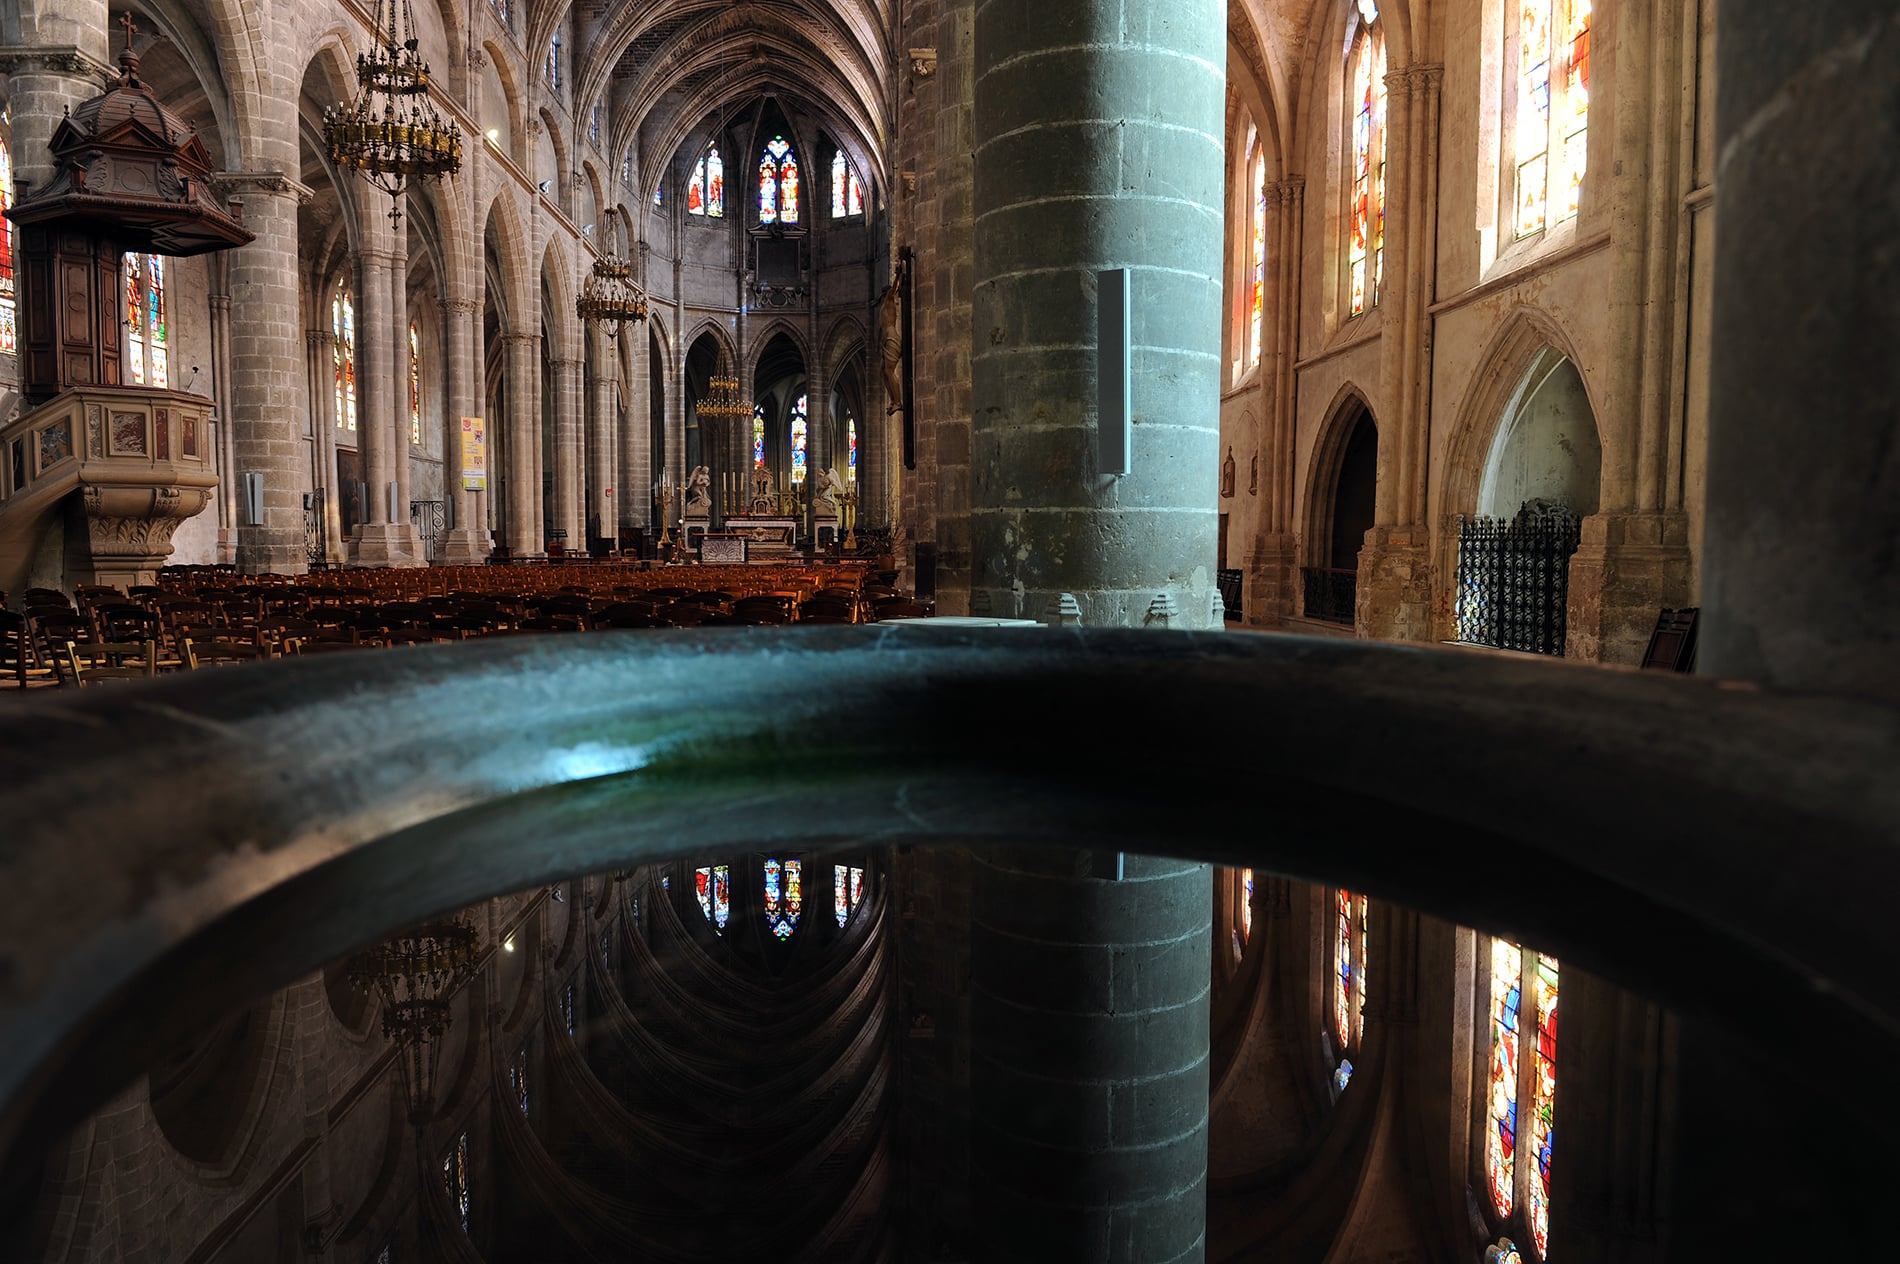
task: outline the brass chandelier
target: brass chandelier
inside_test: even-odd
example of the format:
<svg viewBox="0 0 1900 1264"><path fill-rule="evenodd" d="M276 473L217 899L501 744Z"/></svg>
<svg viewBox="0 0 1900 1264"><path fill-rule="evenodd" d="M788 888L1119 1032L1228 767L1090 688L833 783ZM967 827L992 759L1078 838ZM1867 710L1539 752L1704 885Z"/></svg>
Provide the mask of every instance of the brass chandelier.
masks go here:
<svg viewBox="0 0 1900 1264"><path fill-rule="evenodd" d="M383 1035L398 1045L398 1064L412 1125L420 1127L434 1114L436 1077L444 1037L450 1024L450 1000L473 968L477 947L476 930L457 917L416 926L357 954L346 965L346 977L353 988L381 999Z"/></svg>
<svg viewBox="0 0 1900 1264"><path fill-rule="evenodd" d="M632 264L615 256L604 256L596 261L576 303L577 313L582 320L600 323L609 339L617 339L622 325L646 320L648 315L648 299L632 278Z"/></svg>
<svg viewBox="0 0 1900 1264"><path fill-rule="evenodd" d="M428 98L430 67L420 56L409 0L377 0L374 51L357 55L356 76L360 91L352 103L325 108L323 126L328 155L337 166L362 172L369 182L395 200L389 215L392 225L400 219L400 198L409 179L435 179L461 170L463 136L456 122L444 118Z"/></svg>
<svg viewBox="0 0 1900 1264"><path fill-rule="evenodd" d="M707 396L698 404L698 415L702 420L725 421L751 420L753 408L744 398L740 381L726 353L722 350L718 367L710 379Z"/></svg>

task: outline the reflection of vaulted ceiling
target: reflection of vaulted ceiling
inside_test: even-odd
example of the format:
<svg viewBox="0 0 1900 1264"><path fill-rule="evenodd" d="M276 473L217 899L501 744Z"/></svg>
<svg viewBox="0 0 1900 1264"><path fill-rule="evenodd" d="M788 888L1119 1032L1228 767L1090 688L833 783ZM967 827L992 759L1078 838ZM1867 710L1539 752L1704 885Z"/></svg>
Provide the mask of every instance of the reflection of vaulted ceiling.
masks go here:
<svg viewBox="0 0 1900 1264"><path fill-rule="evenodd" d="M886 0L652 0L645 2L580 0L572 6L577 51L575 100L609 103L613 146L634 145L643 176L648 182L709 116L747 98L774 93L827 126L858 162L881 179L895 77ZM552 30L564 10L553 6L534 18L535 31Z"/></svg>

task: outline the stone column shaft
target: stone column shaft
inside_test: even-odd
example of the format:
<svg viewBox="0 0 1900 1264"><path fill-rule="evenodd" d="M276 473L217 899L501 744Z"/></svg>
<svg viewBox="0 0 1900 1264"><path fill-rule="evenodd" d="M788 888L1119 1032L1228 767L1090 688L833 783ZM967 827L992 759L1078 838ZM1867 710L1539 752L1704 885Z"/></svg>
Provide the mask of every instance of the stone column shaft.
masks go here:
<svg viewBox="0 0 1900 1264"><path fill-rule="evenodd" d="M516 557L540 553L542 526L538 513L536 489L540 435L540 391L539 334L503 334L507 362L508 426L505 448L508 469L506 542Z"/></svg>
<svg viewBox="0 0 1900 1264"><path fill-rule="evenodd" d="M616 477L616 383L618 363L614 342L603 338L600 342L601 352L595 359L596 375L588 386L593 434L589 447L590 475L593 502L589 511L597 517L599 534L611 540L616 536L617 502L625 490ZM621 337L628 337L635 326L622 330Z"/></svg>
<svg viewBox="0 0 1900 1264"><path fill-rule="evenodd" d="M552 360L552 379L554 387L554 439L553 526L567 531L566 548L581 549L585 546L583 478L586 430L581 385L583 361L577 357Z"/></svg>
<svg viewBox="0 0 1900 1264"><path fill-rule="evenodd" d="M297 194L266 177L244 190L244 220L257 239L231 253L232 380L226 425L230 432L232 463L226 476L235 482L250 472L264 475L263 525L237 524L236 564L245 572L299 573L307 569L303 531L302 496L309 478L300 433L306 410L305 352L299 320L296 219Z"/></svg>

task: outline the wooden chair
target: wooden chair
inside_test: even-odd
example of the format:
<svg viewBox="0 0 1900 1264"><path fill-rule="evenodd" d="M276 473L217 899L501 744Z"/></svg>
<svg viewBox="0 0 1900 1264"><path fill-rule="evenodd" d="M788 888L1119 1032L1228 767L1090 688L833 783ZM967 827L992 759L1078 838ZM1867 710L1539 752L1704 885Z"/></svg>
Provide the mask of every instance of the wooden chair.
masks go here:
<svg viewBox="0 0 1900 1264"><path fill-rule="evenodd" d="M93 641L84 643L68 640L62 645L65 660L73 680L81 688L106 680L148 678L157 675L157 642L153 638L140 641L122 642Z"/></svg>
<svg viewBox="0 0 1900 1264"><path fill-rule="evenodd" d="M183 659L188 670L197 670L209 665L220 664L225 665L267 660L273 656L269 650L251 641L233 640L198 641L186 636L183 642Z"/></svg>
<svg viewBox="0 0 1900 1264"><path fill-rule="evenodd" d="M893 618L907 618L930 617L933 613L933 609L925 604L900 598L879 600L874 606L876 619L880 621Z"/></svg>
<svg viewBox="0 0 1900 1264"><path fill-rule="evenodd" d="M62 675L56 663L47 661L36 652L32 626L27 615L19 611L0 610L0 670L11 676L18 687L24 689L33 684L58 684Z"/></svg>

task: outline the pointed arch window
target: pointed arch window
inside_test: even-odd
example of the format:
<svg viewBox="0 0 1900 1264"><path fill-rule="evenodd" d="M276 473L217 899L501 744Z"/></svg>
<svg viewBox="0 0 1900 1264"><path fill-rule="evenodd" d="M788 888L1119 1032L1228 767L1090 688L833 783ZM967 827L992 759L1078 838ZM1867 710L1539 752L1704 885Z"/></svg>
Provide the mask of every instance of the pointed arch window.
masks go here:
<svg viewBox="0 0 1900 1264"><path fill-rule="evenodd" d="M411 320L408 331L409 362L408 369L410 436L412 444L418 445L422 444L419 334L417 323Z"/></svg>
<svg viewBox="0 0 1900 1264"><path fill-rule="evenodd" d="M766 466L766 452L765 448L766 426L764 405L756 402L752 425L752 455L754 470L763 470Z"/></svg>
<svg viewBox="0 0 1900 1264"><path fill-rule="evenodd" d="M1559 962L1543 954L1532 954L1529 962L1520 946L1502 939L1492 941L1489 997L1489 1034L1484 1101L1484 1173L1492 1211L1508 1224L1520 1208L1538 1259L1547 1256L1557 1060L1557 1012L1560 978ZM1531 1163L1519 1163L1520 1141L1527 1121ZM1527 971L1531 1006L1527 1015L1523 1006Z"/></svg>
<svg viewBox="0 0 1900 1264"><path fill-rule="evenodd" d="M856 422L854 417L847 415L846 420L847 461L846 477L848 482L856 482L858 456L858 439Z"/></svg>
<svg viewBox="0 0 1900 1264"><path fill-rule="evenodd" d="M17 352L17 305L15 271L15 230L11 221L4 218L5 212L11 208L13 197L13 179L10 149L4 140L0 140L0 352Z"/></svg>
<svg viewBox="0 0 1900 1264"><path fill-rule="evenodd" d="M698 867L695 871L695 893L703 914L719 933L723 933L730 916L730 868L726 865Z"/></svg>
<svg viewBox="0 0 1900 1264"><path fill-rule="evenodd" d="M562 43L561 34L557 31L550 37L545 66L545 79L549 88L558 93L562 83L562 60L561 55Z"/></svg>
<svg viewBox="0 0 1900 1264"><path fill-rule="evenodd" d="M1515 234L1522 239L1577 214L1587 161L1587 148L1592 0L1520 0L1517 15L1514 109Z"/></svg>
<svg viewBox="0 0 1900 1264"><path fill-rule="evenodd" d="M510 0L489 0L490 9L504 26L512 31L512 12Z"/></svg>
<svg viewBox="0 0 1900 1264"><path fill-rule="evenodd" d="M865 870L860 866L834 865L834 915L839 929L845 927L863 900Z"/></svg>
<svg viewBox="0 0 1900 1264"><path fill-rule="evenodd" d="M464 1132L459 1135L453 1148L441 1163L444 1186L462 1231L467 1234L470 1230L471 1195L470 1188L470 1150L468 1134Z"/></svg>
<svg viewBox="0 0 1900 1264"><path fill-rule="evenodd" d="M789 426L789 442L791 454L792 481L795 485L804 483L807 470L808 442L807 397L801 393L794 405Z"/></svg>
<svg viewBox="0 0 1900 1264"><path fill-rule="evenodd" d="M687 212L694 216L722 217L724 212L723 164L716 145L710 145L695 165L688 189Z"/></svg>
<svg viewBox="0 0 1900 1264"><path fill-rule="evenodd" d="M590 107L589 126L589 140L597 146L600 140L601 122L601 106L596 103Z"/></svg>
<svg viewBox="0 0 1900 1264"><path fill-rule="evenodd" d="M1376 0L1357 0L1358 28L1351 47L1348 112L1351 122L1349 141L1350 160L1347 271L1350 316L1359 316L1377 303L1382 280L1385 182L1386 53Z"/></svg>
<svg viewBox="0 0 1900 1264"><path fill-rule="evenodd" d="M833 218L861 216L864 210L864 196L862 184L842 150L834 153L831 173L832 193L831 214Z"/></svg>
<svg viewBox="0 0 1900 1264"><path fill-rule="evenodd" d="M795 931L802 912L802 861L795 859L766 858L762 867L764 909L768 928L776 938L782 941L788 940Z"/></svg>
<svg viewBox="0 0 1900 1264"><path fill-rule="evenodd" d="M1335 1086L1342 1091L1349 1082L1354 1069L1350 1057L1359 1052L1364 1030L1364 1006L1367 993L1368 933L1367 898L1345 889L1334 891L1334 924L1331 977L1332 1009L1332 1036L1339 1065L1335 1073Z"/></svg>
<svg viewBox="0 0 1900 1264"><path fill-rule="evenodd" d="M1255 143L1250 164L1252 204L1251 262L1252 261L1246 367L1253 368L1259 364L1262 356L1264 316L1266 223L1267 195L1265 152Z"/></svg>
<svg viewBox="0 0 1900 1264"><path fill-rule="evenodd" d="M127 333L126 363L131 384L169 388L169 355L168 296L164 261L157 255L126 254L123 258L126 297L125 322Z"/></svg>
<svg viewBox="0 0 1900 1264"><path fill-rule="evenodd" d="M759 165L759 223L795 224L799 222L800 171L796 155L790 143L782 136L774 136L765 146Z"/></svg>
<svg viewBox="0 0 1900 1264"><path fill-rule="evenodd" d="M357 391L354 349L355 318L352 299L348 291L339 291L333 299L333 345L334 397L336 424L343 429L352 432L357 431Z"/></svg>

